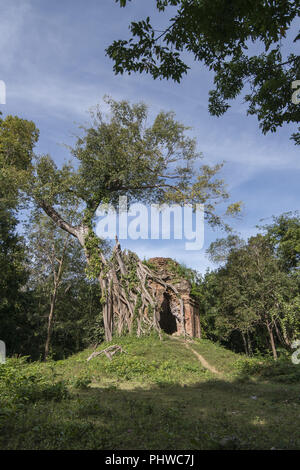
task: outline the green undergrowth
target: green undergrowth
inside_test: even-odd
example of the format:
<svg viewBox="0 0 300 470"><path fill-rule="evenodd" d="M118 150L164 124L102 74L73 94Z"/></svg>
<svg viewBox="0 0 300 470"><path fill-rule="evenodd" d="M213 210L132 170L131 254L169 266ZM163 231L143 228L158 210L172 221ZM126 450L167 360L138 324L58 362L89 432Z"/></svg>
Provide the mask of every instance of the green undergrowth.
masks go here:
<svg viewBox="0 0 300 470"><path fill-rule="evenodd" d="M93 350L85 350L65 360L29 363L28 358L9 358L6 364L0 365L0 449L244 449L300 449L300 413L299 366L293 365L287 356L274 363L268 358L247 358L227 350L207 340L196 340L190 346L200 354L222 374L217 376L203 368L196 356L181 343L165 335L162 342L154 335L145 338L126 337L116 338L110 343L104 343L99 347L99 351L113 344L121 345L126 354L117 353L111 361L103 354L86 362Z"/></svg>

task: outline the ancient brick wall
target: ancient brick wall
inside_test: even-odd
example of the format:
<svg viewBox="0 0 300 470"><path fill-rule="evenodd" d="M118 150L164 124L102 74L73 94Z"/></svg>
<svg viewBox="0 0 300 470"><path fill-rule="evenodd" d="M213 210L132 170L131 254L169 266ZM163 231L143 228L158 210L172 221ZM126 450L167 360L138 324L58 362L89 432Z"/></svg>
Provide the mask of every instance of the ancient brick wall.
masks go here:
<svg viewBox="0 0 300 470"><path fill-rule="evenodd" d="M200 321L199 314L199 307L191 295L191 284L185 279L181 278L170 269L170 265L177 264L170 258L164 258L158 257L149 259L149 263L153 266L162 279L172 284L180 295L178 295L170 289L166 290L164 286L155 282L151 282L149 286L154 294L159 307L158 320L162 329L168 334L181 335L185 334L182 322L182 307L180 299L182 299L184 313L186 334L192 337L201 337Z"/></svg>

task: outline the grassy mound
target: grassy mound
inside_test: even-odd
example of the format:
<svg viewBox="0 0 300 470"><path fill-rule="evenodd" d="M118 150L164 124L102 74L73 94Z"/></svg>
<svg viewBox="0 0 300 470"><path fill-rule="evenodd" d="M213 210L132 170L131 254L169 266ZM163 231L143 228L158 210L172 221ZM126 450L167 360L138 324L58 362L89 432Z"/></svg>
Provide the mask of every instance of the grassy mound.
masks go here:
<svg viewBox="0 0 300 470"><path fill-rule="evenodd" d="M280 360L276 365L267 359L250 359L233 353L207 340L196 340L191 346L223 375L217 376L203 367L195 355L182 344L166 336L161 342L155 335L143 338L125 337L101 345L100 350L111 344L120 344L127 354L116 354L111 361L103 355L86 362L92 351L87 350L62 361L43 363L30 363L25 359L9 359L5 365L0 365L0 449L7 449L252 449L300 449L299 419L300 411L299 374L300 366L294 366L288 358Z"/></svg>

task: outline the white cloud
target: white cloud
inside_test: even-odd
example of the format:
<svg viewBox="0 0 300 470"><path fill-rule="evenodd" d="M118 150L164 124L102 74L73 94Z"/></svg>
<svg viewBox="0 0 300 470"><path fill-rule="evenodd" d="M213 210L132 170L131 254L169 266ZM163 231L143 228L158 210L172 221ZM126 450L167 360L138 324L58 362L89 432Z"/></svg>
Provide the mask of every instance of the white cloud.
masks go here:
<svg viewBox="0 0 300 470"><path fill-rule="evenodd" d="M16 53L22 46L22 38L24 38L26 22L31 11L31 1L27 0L16 0L13 2L8 2L5 0L0 0L1 20L0 51L0 56L2 73L6 71L16 64Z"/></svg>
<svg viewBox="0 0 300 470"><path fill-rule="evenodd" d="M284 181L280 189L285 188L284 194L276 194L270 174L286 171L286 175L295 174L300 170L299 149L290 142L288 129L281 129L278 133L262 136L255 117L246 117L244 108L236 102L226 115L218 119L209 115L207 109L208 91L211 85L212 74L198 65L193 67L188 76L179 85L169 81L155 81L148 75L115 76L112 70L113 64L105 55L104 49L115 38L128 36L127 26L133 14L144 16L143 9L145 5L152 13L153 7L145 0L137 7L130 5L125 9L120 9L112 2L101 2L90 0L88 7L84 1L44 2L40 0L0 0L1 18L0 54L1 78L7 84L7 104L4 111L25 115L43 129L39 142L44 152L53 151L53 159L59 159L59 153L52 142L65 141L71 131L77 132L75 122L81 123L89 119L87 110L98 103L103 104L103 95L107 93L117 100L128 99L134 102L142 100L150 105L149 122L162 109L175 111L177 120L194 127L190 133L197 138L199 151L203 152L205 158L204 162L214 164L224 160L228 162L221 172L230 192L234 192L235 200L243 199L248 213L237 225L244 236L255 233L255 229L250 228L254 219L272 213L274 206L279 212L282 207L291 207L297 203L297 192ZM173 257L203 271L209 264L204 252L190 253L184 250L184 242L144 242L138 241L133 245L140 256L168 256ZM255 193L255 189L260 180L260 201ZM209 233L207 241L212 241Z"/></svg>

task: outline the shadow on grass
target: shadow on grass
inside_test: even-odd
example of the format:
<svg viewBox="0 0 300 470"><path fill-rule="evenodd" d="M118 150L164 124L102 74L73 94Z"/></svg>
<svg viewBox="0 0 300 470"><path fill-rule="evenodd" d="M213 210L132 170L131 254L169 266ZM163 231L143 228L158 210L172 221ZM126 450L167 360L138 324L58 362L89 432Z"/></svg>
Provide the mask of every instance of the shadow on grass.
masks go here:
<svg viewBox="0 0 300 470"><path fill-rule="evenodd" d="M239 381L211 380L191 385L167 384L154 385L147 388L137 387L131 390L121 389L114 386L104 388L100 386L72 392L71 398L60 402L40 401L17 409L8 416L0 415L0 426L1 430L0 447L4 449L104 449L108 450L137 449L257 449L300 449L299 419L294 416L300 416L300 396L293 387L286 389L281 385L248 383Z"/></svg>

